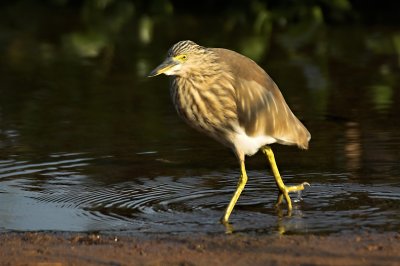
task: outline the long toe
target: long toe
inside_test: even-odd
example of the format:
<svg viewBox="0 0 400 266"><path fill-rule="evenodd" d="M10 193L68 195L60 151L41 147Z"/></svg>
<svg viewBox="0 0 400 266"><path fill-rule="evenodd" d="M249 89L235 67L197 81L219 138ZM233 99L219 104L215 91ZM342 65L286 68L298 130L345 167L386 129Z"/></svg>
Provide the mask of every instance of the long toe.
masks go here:
<svg viewBox="0 0 400 266"><path fill-rule="evenodd" d="M285 186L285 190L288 192L292 192L301 191L305 189L305 186L309 186L311 185L307 182L302 182L304 183L294 186Z"/></svg>
<svg viewBox="0 0 400 266"><path fill-rule="evenodd" d="M277 201L276 206L280 205L282 203L283 197L284 197L287 203L288 210L291 211L292 209L292 204L291 199L289 195L290 192L294 192L301 191L305 189L305 186L309 186L311 185L307 182L302 182L304 183L294 186L284 186L279 188L280 190Z"/></svg>

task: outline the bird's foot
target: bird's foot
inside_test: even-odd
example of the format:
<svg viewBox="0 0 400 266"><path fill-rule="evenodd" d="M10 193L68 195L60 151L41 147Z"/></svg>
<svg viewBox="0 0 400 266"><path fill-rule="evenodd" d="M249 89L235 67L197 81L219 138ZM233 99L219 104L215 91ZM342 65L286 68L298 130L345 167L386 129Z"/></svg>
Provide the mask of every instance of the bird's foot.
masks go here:
<svg viewBox="0 0 400 266"><path fill-rule="evenodd" d="M301 191L305 189L305 186L309 186L311 185L307 182L304 182L300 184L295 186L288 186L290 187L285 186L285 188L289 193L292 192Z"/></svg>
<svg viewBox="0 0 400 266"><path fill-rule="evenodd" d="M301 191L305 189L305 186L309 186L311 185L307 182L302 182L304 183L294 186L287 186L279 187L280 192L279 193L277 201L276 206L278 206L283 202L283 198L284 196L287 203L288 209L290 211L292 210L292 206L291 199L289 195L290 192L296 192Z"/></svg>

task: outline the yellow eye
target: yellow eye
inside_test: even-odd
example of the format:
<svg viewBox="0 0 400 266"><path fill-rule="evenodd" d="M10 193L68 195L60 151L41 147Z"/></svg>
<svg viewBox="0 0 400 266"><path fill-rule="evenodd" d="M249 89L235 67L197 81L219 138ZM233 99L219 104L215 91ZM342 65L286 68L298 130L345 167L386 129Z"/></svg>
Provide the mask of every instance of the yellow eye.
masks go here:
<svg viewBox="0 0 400 266"><path fill-rule="evenodd" d="M176 59L182 62L186 61L187 59L187 55L185 54L181 54L183 55L179 55L175 57Z"/></svg>

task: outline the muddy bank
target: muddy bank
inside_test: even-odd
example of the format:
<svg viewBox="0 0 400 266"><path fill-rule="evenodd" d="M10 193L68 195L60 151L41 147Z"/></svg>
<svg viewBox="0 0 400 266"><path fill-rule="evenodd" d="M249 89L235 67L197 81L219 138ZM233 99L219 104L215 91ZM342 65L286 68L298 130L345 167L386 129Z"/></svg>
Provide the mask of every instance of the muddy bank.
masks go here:
<svg viewBox="0 0 400 266"><path fill-rule="evenodd" d="M146 238L140 237L74 233L1 233L0 238L0 255L1 265L400 265L400 234L376 234L328 236L252 236L235 234L229 235L208 236L204 235L187 237L179 236L154 236Z"/></svg>

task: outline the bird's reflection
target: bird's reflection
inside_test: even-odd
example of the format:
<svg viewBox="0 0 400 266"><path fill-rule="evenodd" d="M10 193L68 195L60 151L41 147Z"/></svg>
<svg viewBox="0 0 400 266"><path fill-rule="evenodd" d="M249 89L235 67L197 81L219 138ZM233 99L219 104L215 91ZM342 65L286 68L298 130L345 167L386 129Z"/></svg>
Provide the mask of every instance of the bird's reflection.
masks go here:
<svg viewBox="0 0 400 266"><path fill-rule="evenodd" d="M221 222L222 224L225 228L225 234L232 234L234 231L234 229L231 223L227 222Z"/></svg>
<svg viewBox="0 0 400 266"><path fill-rule="evenodd" d="M278 194L277 200L277 204L275 206L277 220L276 221L276 232L280 235L285 235L286 233L296 231L300 229L304 229L305 225L305 220L301 218L305 215L299 206L294 205L292 210L289 210L283 207L278 204L282 199L282 195ZM235 226L228 222L221 222L225 230L225 234L231 234L235 233ZM302 196L299 194L297 200L300 201Z"/></svg>

